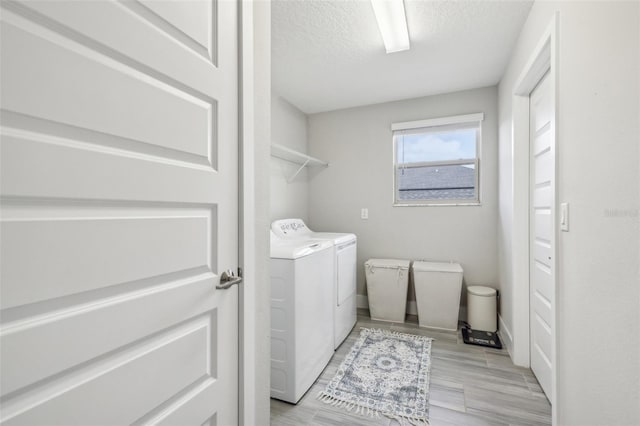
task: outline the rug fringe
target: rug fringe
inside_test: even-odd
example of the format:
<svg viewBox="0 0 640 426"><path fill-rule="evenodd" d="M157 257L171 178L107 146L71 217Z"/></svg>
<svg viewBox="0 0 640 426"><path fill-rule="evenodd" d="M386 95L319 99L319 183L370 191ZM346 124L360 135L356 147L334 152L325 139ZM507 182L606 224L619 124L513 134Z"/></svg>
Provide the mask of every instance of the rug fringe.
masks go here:
<svg viewBox="0 0 640 426"><path fill-rule="evenodd" d="M431 342L435 340L434 338L406 333L390 330L371 328L360 327L360 332L365 331L369 332L373 334L379 334L392 336L405 337L412 339L416 339L420 340L429 341Z"/></svg>
<svg viewBox="0 0 640 426"><path fill-rule="evenodd" d="M402 426L408 425L413 426L430 426L430 422L429 419L419 418L415 418L406 416L394 415L387 415L388 418L395 420Z"/></svg>
<svg viewBox="0 0 640 426"><path fill-rule="evenodd" d="M353 412L360 415L374 418L378 418L382 415L399 422L401 426L407 425L414 426L429 426L430 424L429 419L423 418L418 418L384 413L379 410L374 409L368 406L361 405L356 402L341 400L329 394L324 391L320 391L317 396L317 399L326 404L344 409L349 412Z"/></svg>

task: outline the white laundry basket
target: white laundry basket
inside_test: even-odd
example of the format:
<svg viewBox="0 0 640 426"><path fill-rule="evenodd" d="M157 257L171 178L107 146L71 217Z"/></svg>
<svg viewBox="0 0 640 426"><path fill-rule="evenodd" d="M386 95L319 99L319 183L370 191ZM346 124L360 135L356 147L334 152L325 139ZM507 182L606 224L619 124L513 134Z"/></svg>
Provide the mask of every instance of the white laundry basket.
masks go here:
<svg viewBox="0 0 640 426"><path fill-rule="evenodd" d="M461 265L457 263L414 261L412 268L416 294L416 301L418 313L419 326L423 327L453 331L457 330L463 273Z"/></svg>
<svg viewBox="0 0 640 426"><path fill-rule="evenodd" d="M380 320L400 323L405 321L406 303L410 260L384 259L369 259L365 264L365 272L369 306L371 318L376 320Z"/></svg>

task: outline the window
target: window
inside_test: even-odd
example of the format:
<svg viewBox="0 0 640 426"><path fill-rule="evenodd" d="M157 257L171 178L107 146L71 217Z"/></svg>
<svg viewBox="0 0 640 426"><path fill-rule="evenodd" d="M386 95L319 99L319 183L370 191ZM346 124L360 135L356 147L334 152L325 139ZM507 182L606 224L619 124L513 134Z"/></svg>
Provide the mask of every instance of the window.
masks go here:
<svg viewBox="0 0 640 426"><path fill-rule="evenodd" d="M460 116L393 124L394 162L394 205L478 204L480 200L479 193L479 160L482 113Z"/></svg>

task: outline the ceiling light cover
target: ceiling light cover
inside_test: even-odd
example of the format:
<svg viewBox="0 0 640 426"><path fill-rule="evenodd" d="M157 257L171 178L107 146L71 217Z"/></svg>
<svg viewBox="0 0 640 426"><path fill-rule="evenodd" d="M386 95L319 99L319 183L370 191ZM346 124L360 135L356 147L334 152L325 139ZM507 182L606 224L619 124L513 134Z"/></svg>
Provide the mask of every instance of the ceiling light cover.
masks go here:
<svg viewBox="0 0 640 426"><path fill-rule="evenodd" d="M371 0L371 2L387 53L390 53L408 50L410 47L404 4L403 0Z"/></svg>

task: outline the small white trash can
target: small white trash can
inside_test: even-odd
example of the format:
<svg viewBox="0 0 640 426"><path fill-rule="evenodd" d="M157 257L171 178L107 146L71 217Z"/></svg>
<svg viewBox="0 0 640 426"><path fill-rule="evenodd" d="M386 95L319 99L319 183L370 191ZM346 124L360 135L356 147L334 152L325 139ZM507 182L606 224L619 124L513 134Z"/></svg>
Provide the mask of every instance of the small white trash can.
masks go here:
<svg viewBox="0 0 640 426"><path fill-rule="evenodd" d="M459 307L462 288L463 269L459 263L415 261L412 266L412 270L415 287L419 326L436 329L454 331L458 328Z"/></svg>
<svg viewBox="0 0 640 426"><path fill-rule="evenodd" d="M468 323L472 330L478 330L492 332L497 331L497 291L492 288L484 286L471 286L467 288L467 309Z"/></svg>
<svg viewBox="0 0 640 426"><path fill-rule="evenodd" d="M366 282L370 315L372 319L401 323L405 321L407 290L410 260L382 259L369 259L365 264L365 270Z"/></svg>

